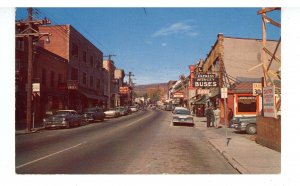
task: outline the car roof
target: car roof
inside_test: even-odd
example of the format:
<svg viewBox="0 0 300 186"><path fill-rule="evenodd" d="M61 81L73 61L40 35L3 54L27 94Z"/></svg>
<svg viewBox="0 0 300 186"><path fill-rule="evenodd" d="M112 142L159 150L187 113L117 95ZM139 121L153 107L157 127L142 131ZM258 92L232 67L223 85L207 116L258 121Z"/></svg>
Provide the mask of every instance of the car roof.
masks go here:
<svg viewBox="0 0 300 186"><path fill-rule="evenodd" d="M175 110L189 110L187 108L183 107L175 107L174 111Z"/></svg>
<svg viewBox="0 0 300 186"><path fill-rule="evenodd" d="M69 112L76 112L76 110L57 110L56 112L62 111Z"/></svg>

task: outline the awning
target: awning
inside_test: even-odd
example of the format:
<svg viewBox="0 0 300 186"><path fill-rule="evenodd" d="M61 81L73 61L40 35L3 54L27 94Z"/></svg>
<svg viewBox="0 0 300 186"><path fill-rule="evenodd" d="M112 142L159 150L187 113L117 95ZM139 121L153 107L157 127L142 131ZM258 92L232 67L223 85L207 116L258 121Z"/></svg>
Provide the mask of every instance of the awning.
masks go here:
<svg viewBox="0 0 300 186"><path fill-rule="evenodd" d="M100 95L89 94L89 93L84 92L80 92L81 94L90 99L100 100L101 96L100 98Z"/></svg>

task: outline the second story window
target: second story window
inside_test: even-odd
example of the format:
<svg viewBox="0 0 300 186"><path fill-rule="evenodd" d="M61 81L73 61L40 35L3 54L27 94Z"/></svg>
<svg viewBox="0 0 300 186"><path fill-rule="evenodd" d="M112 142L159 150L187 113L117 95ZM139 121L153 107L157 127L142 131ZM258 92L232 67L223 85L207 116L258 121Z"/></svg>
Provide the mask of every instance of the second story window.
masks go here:
<svg viewBox="0 0 300 186"><path fill-rule="evenodd" d="M77 45L73 43L72 46L72 51L71 52L72 56L76 57L77 59L78 57L78 45Z"/></svg>
<svg viewBox="0 0 300 186"><path fill-rule="evenodd" d="M71 80L78 80L78 69L76 68L72 68L71 71Z"/></svg>
<svg viewBox="0 0 300 186"><path fill-rule="evenodd" d="M51 71L50 82L51 87L54 87L54 81L55 75L53 71Z"/></svg>
<svg viewBox="0 0 300 186"><path fill-rule="evenodd" d="M87 74L84 72L83 71L82 81L85 86L87 82Z"/></svg>
<svg viewBox="0 0 300 186"><path fill-rule="evenodd" d="M94 57L92 56L90 56L90 66L93 67L94 67Z"/></svg>
<svg viewBox="0 0 300 186"><path fill-rule="evenodd" d="M94 81L93 76L90 76L90 87L93 87L94 86L94 82L92 81Z"/></svg>
<svg viewBox="0 0 300 186"><path fill-rule="evenodd" d="M87 56L86 51L83 51L83 62L85 62L86 64L87 60Z"/></svg>

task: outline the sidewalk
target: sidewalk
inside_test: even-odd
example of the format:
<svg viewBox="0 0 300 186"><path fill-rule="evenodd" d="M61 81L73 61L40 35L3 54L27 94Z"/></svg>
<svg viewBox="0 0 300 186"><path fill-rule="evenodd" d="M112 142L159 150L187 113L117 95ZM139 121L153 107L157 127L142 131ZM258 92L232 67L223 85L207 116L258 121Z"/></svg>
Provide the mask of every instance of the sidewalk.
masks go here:
<svg viewBox="0 0 300 186"><path fill-rule="evenodd" d="M208 128L206 126L206 118L202 117L200 118L194 117L195 123L195 127L203 131L206 136L208 137L208 141L214 148L218 150L227 161L242 174L280 174L281 170L281 153L263 146L250 139L251 135L244 134L234 133L235 130L231 128L227 130L228 138L231 138L227 147L227 141L225 135L225 130L224 125L222 129Z"/></svg>
<svg viewBox="0 0 300 186"><path fill-rule="evenodd" d="M24 123L18 123L17 125L16 123L15 131L15 135L17 135L28 134L37 132L45 128L44 127L42 124L35 124L35 127L33 128L29 131L26 130L26 124Z"/></svg>

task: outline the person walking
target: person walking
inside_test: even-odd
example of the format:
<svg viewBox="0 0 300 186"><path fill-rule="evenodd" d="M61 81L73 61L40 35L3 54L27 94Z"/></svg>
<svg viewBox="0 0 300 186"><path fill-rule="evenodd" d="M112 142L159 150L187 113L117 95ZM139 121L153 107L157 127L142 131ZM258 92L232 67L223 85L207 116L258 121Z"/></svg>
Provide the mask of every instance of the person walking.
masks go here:
<svg viewBox="0 0 300 186"><path fill-rule="evenodd" d="M210 109L211 119L211 125L209 126L214 127L215 125L214 126L215 121L214 110L213 108L215 107L211 107Z"/></svg>
<svg viewBox="0 0 300 186"><path fill-rule="evenodd" d="M215 121L214 121L216 129L217 128L219 128L220 121L220 117L221 113L219 107L217 107L214 111L214 117Z"/></svg>
<svg viewBox="0 0 300 186"><path fill-rule="evenodd" d="M232 128L233 123L232 125L233 120L232 122L233 116L233 112L231 108L229 108L228 117L229 124L229 128Z"/></svg>
<svg viewBox="0 0 300 186"><path fill-rule="evenodd" d="M205 112L204 116L205 114L207 121L207 128L209 128L211 123L212 115L213 111L212 113L212 110L210 106L208 106L205 111Z"/></svg>

